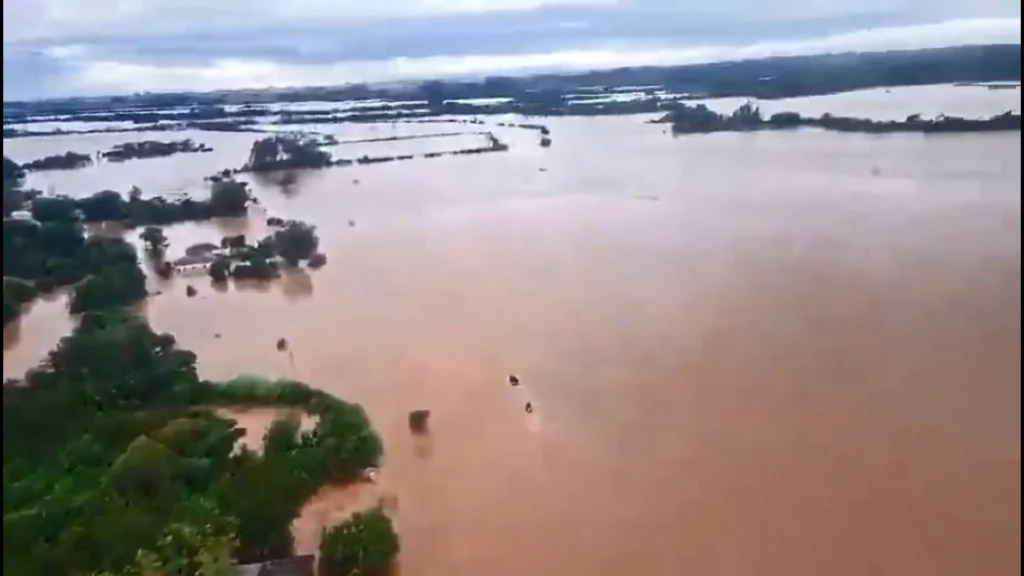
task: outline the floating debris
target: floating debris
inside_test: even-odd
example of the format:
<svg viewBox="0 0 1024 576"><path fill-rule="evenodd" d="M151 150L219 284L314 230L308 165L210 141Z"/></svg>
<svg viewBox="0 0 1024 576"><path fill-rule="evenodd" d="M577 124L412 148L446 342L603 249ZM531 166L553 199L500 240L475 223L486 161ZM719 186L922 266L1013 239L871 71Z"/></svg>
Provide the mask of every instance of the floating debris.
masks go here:
<svg viewBox="0 0 1024 576"><path fill-rule="evenodd" d="M395 493L388 492L380 497L378 501L379 505L386 511L392 514L398 512L399 502L398 497Z"/></svg>
<svg viewBox="0 0 1024 576"><path fill-rule="evenodd" d="M532 413L533 411L533 407L531 402L527 402L525 406L525 409L526 413Z"/></svg>
<svg viewBox="0 0 1024 576"><path fill-rule="evenodd" d="M511 386L517 386L521 383L519 379L516 375L512 374L508 376L508 382L509 382Z"/></svg>
<svg viewBox="0 0 1024 576"><path fill-rule="evenodd" d="M283 351L287 350L288 346L288 342L284 337L277 339L276 347L278 351Z"/></svg>
<svg viewBox="0 0 1024 576"><path fill-rule="evenodd" d="M415 434L426 434L428 431L428 421L431 413L430 410L420 409L409 412L408 417L408 424L411 431Z"/></svg>
<svg viewBox="0 0 1024 576"><path fill-rule="evenodd" d="M186 288L186 296L190 298L196 296L197 292L197 291L193 286L189 285Z"/></svg>
<svg viewBox="0 0 1024 576"><path fill-rule="evenodd" d="M375 467L371 467L364 471L364 477L370 482L376 482L378 478L379 474L379 469Z"/></svg>

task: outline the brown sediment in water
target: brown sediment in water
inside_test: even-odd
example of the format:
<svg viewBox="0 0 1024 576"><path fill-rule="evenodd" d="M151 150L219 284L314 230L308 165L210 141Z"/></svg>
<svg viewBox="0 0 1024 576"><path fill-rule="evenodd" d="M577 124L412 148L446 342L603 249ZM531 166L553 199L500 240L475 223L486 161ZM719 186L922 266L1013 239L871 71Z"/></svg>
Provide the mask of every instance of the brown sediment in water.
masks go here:
<svg viewBox="0 0 1024 576"><path fill-rule="evenodd" d="M274 285L265 293L234 290L193 301L173 290L151 300L146 312L154 325L197 352L204 377L226 379L241 371L296 378L363 404L385 439L386 458L378 491L398 496L403 576L688 574L715 575L1010 574L1020 572L1020 139L843 139L805 133L665 143L634 134L632 124L553 123L561 144L544 163L560 169L541 174L527 153L460 164L466 171L418 173L413 162L395 170L366 171L351 197L327 184L351 180L344 172L286 199L298 219L314 211L360 218L357 229L318 220L331 264L309 275L315 292L290 300ZM61 316L35 308L22 324L22 343L4 354L5 375L31 364L66 328ZM339 517L379 496L325 491L295 528L301 549L309 550L322 519ZM408 412L430 408L430 437L409 434ZM660 202L637 202L629 196L640 187L658 195ZM578 164L601 153L630 161ZM407 204L440 207L410 215L395 207ZM272 349L281 335L288 336L290 355ZM524 377L519 388L507 384L510 371ZM596 139L592 125L612 133Z"/></svg>

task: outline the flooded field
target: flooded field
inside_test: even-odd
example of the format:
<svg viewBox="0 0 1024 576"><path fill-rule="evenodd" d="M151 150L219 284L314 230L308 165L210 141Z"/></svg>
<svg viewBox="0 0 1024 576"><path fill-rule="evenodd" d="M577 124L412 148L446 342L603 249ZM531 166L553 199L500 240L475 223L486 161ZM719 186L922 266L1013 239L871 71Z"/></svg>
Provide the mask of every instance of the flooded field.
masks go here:
<svg viewBox="0 0 1024 576"><path fill-rule="evenodd" d="M331 169L305 175L289 187L253 179L260 204L248 220L171 227L172 256L188 245L244 230L259 234L267 214L316 223L329 263L323 270L293 274L270 286L214 291L206 278L174 278L144 308L152 323L198 353L200 371L212 379L256 372L297 378L363 404L384 436L387 456L377 493L321 493L295 526L300 548L312 549L320 525L385 493L394 495L402 545L401 576L609 575L810 576L1017 574L1021 568L1021 135L873 136L816 132L724 134L673 139L642 118L546 119L555 145L543 150L534 131L460 124L329 126L340 140L415 133L494 130L511 152ZM137 185L148 193L203 192L203 176L244 163L254 134L185 133L216 151L32 175L27 185L76 196ZM1020 108L1020 91L935 87L861 93L770 104L799 112L896 115L946 113L979 116ZM62 297L40 302L4 335L4 376L18 377L71 328ZM5 154L19 161L67 150L92 151L143 138L170 139L167 133L27 138L5 141ZM407 429L407 412L421 407L432 410L430 438L413 438ZM417 140L372 145L399 154ZM275 351L280 337L288 338L291 354ZM185 298L185 284L199 288L198 297ZM510 388L510 372L523 382Z"/></svg>

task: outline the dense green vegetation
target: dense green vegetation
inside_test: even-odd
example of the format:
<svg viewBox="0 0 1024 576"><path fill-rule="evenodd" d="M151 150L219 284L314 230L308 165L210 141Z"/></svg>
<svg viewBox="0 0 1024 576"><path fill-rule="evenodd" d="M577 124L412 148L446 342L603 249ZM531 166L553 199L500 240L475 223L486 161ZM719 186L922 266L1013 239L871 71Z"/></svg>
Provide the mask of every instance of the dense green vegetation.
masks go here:
<svg viewBox="0 0 1024 576"><path fill-rule="evenodd" d="M138 266L138 259L134 247L123 239L86 236L81 223L57 220L39 223L14 219L4 219L3 229L4 324L17 318L22 304L31 300L39 293L49 292L57 287L75 285L71 303L71 312L76 313L113 305L129 305L146 295L145 278Z"/></svg>
<svg viewBox="0 0 1024 576"><path fill-rule="evenodd" d="M325 530L321 542L318 570L321 575L347 575L370 576L383 575L390 569L399 550L399 542L388 516L379 507L363 512L355 513L349 521Z"/></svg>
<svg viewBox="0 0 1024 576"><path fill-rule="evenodd" d="M306 500L324 483L350 480L379 463L383 447L362 409L296 382L243 378L223 383L204 382L196 374L194 353L178 348L172 335L156 333L142 320L120 309L86 313L72 335L63 338L38 369L29 372L23 382L5 382L3 412L4 480L4 570L12 574L82 575L223 574L227 565L280 559L292 554L291 523ZM392 562L399 548L388 517L370 511L328 532L330 546L331 556L348 570L334 574L378 574ZM243 433L233 421L216 416L209 406L295 406L318 417L312 430L302 431L296 419L275 421L265 436L262 454L236 446Z"/></svg>
<svg viewBox="0 0 1024 576"><path fill-rule="evenodd" d="M783 130L804 127L810 127L839 132L882 133L910 132L927 134L940 133L1012 131L1021 131L1021 115L1010 111L984 119L971 119L949 116L927 119L918 114L911 115L901 121L881 121L862 118L843 117L825 114L818 118L806 117L794 112L778 112L765 119L759 108L748 102L742 105L730 114L720 114L701 104L691 106L683 104L656 122L672 124L672 133L676 135L769 130Z"/></svg>
<svg viewBox="0 0 1024 576"><path fill-rule="evenodd" d="M106 190L81 199L58 196L42 196L22 189L26 169L4 156L3 274L4 278L3 319L5 325L18 317L23 306L37 296L63 286L75 286L69 307L72 313L131 304L146 296L146 282L134 247L124 239L86 236L84 223L120 221L128 226L150 225L141 235L153 260L162 263L166 240L161 231L151 225L207 219L220 216L239 216L246 212L250 196L245 183L228 180L212 183L210 200L182 199L173 202L160 197L144 199L141 190L133 188L126 198L116 191ZM31 220L9 217L19 210L26 210L33 216ZM166 272L170 269L163 265L158 271Z"/></svg>
<svg viewBox="0 0 1024 576"><path fill-rule="evenodd" d="M74 286L69 305L72 314L109 307L130 305L146 296L146 281L133 246L122 239L86 235L80 216L96 208L104 209L107 196L100 193L95 204L63 198L38 197L31 200L30 208L35 220L5 218L3 222L3 320L5 325L19 317L22 307L38 295L62 286ZM21 186L24 172L16 163L5 158L5 196L17 196L15 208L21 208Z"/></svg>

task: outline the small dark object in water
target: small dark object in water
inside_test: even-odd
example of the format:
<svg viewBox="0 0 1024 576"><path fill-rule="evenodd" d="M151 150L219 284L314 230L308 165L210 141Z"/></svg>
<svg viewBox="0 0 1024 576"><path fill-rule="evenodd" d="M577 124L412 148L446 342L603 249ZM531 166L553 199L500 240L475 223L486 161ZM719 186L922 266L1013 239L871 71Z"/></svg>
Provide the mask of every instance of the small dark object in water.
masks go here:
<svg viewBox="0 0 1024 576"><path fill-rule="evenodd" d="M323 253L317 253L312 254L308 260L308 264L309 268L314 269L318 269L324 266L328 262L326 257Z"/></svg>
<svg viewBox="0 0 1024 576"><path fill-rule="evenodd" d="M430 410L421 409L409 412L408 417L408 422L410 430L415 434L426 434L428 431L428 422L430 415Z"/></svg>
<svg viewBox="0 0 1024 576"><path fill-rule="evenodd" d="M221 338L221 334L219 333L215 333L214 337L216 338L214 339L219 339Z"/></svg>
<svg viewBox="0 0 1024 576"><path fill-rule="evenodd" d="M186 296L192 298L190 297L194 297L197 293L197 291L193 286L189 285L186 288Z"/></svg>
<svg viewBox="0 0 1024 576"><path fill-rule="evenodd" d="M286 339L282 337L277 340L276 347L278 351L284 351L288 348L288 343Z"/></svg>
<svg viewBox="0 0 1024 576"><path fill-rule="evenodd" d="M532 403L531 402L527 402L525 407L525 411L528 413L532 413L533 411Z"/></svg>
<svg viewBox="0 0 1024 576"><path fill-rule="evenodd" d="M355 221L353 220L348 220L348 223L349 227L354 227L355 225Z"/></svg>
<svg viewBox="0 0 1024 576"><path fill-rule="evenodd" d="M519 379L516 375L513 374L509 376L508 380L511 386L517 386L521 383Z"/></svg>

